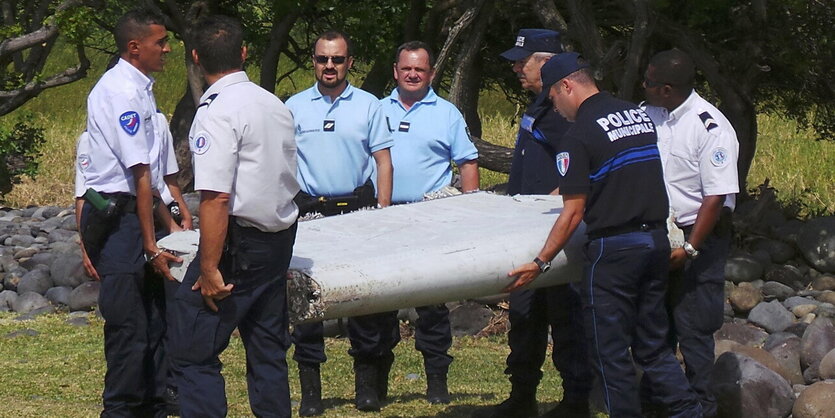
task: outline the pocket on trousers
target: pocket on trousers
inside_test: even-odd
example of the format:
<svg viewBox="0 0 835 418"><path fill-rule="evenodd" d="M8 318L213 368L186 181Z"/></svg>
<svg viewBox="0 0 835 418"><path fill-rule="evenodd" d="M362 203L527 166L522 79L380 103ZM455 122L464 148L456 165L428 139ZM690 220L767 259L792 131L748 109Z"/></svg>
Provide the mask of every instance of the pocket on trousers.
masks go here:
<svg viewBox="0 0 835 418"><path fill-rule="evenodd" d="M192 291L189 286L180 286L175 297L176 309L174 317L175 326L172 338L174 345L173 355L177 361L193 364L202 364L214 360L214 347L216 343L216 337L221 317L207 308L199 291Z"/></svg>

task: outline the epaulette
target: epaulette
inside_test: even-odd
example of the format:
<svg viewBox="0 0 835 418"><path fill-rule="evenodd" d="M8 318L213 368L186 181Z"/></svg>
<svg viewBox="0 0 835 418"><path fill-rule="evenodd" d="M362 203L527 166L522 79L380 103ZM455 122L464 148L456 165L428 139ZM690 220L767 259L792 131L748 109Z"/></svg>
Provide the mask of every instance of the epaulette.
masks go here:
<svg viewBox="0 0 835 418"><path fill-rule="evenodd" d="M719 127L718 125L710 114L706 111L699 113L699 116L705 126L706 130L710 131L711 130Z"/></svg>
<svg viewBox="0 0 835 418"><path fill-rule="evenodd" d="M200 104L197 108L198 109L201 107L205 106L209 106L215 99L218 95L218 93L215 93L211 95L203 102L201 103Z"/></svg>

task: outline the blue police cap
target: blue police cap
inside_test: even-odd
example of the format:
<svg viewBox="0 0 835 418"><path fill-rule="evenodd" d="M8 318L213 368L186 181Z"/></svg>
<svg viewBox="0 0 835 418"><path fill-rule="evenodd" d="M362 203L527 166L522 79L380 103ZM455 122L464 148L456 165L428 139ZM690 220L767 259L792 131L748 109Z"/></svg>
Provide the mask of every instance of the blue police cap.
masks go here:
<svg viewBox="0 0 835 418"><path fill-rule="evenodd" d="M547 89L563 78L581 69L589 67L585 60L583 60L580 54L576 52L566 52L555 56L548 60L541 68L541 78L543 85L543 89Z"/></svg>
<svg viewBox="0 0 835 418"><path fill-rule="evenodd" d="M511 61L515 61L523 59L536 52L561 53L563 50L560 41L560 36L558 32L546 29L521 29L517 35L514 47L500 54L501 57Z"/></svg>

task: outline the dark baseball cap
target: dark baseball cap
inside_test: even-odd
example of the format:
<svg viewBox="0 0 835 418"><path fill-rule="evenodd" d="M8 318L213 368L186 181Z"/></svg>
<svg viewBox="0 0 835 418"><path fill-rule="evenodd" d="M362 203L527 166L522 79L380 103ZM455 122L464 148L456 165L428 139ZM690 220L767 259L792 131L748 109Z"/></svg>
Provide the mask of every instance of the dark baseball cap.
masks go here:
<svg viewBox="0 0 835 418"><path fill-rule="evenodd" d="M560 33L555 31L546 29L521 29L517 35L514 47L500 54L501 57L511 61L516 61L527 57L536 52L545 52L558 54L563 51L560 41Z"/></svg>
<svg viewBox="0 0 835 418"><path fill-rule="evenodd" d="M541 78L543 85L543 89L548 89L555 83L569 75L581 69L589 67L589 65L578 52L566 52L555 56L548 60L541 68Z"/></svg>

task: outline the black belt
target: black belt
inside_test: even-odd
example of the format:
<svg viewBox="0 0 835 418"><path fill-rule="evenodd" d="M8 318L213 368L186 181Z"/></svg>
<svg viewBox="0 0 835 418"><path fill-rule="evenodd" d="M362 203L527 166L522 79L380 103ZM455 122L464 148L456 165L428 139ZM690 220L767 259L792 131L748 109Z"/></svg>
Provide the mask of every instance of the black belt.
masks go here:
<svg viewBox="0 0 835 418"><path fill-rule="evenodd" d="M652 222L629 224L599 229L588 233L588 238L591 240L633 232L641 231L646 232L658 229L666 228L666 224L663 220L658 222Z"/></svg>
<svg viewBox="0 0 835 418"><path fill-rule="evenodd" d="M118 192L116 193L99 193L103 198L113 200L120 209L121 213L136 213L136 196L128 193Z"/></svg>

